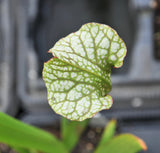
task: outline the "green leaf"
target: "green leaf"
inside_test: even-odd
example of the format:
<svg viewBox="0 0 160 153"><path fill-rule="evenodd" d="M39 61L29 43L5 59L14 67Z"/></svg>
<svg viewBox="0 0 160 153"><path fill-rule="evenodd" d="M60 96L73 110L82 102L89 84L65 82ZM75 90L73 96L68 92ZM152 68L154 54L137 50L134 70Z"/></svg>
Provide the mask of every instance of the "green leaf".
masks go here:
<svg viewBox="0 0 160 153"><path fill-rule="evenodd" d="M13 150L17 152L18 153L34 153L32 152L31 152L27 149L17 147L13 147L12 145Z"/></svg>
<svg viewBox="0 0 160 153"><path fill-rule="evenodd" d="M102 135L102 137L99 143L98 147L100 147L100 146L105 144L114 136L116 128L116 120L111 120L107 125L105 129L104 130L104 131Z"/></svg>
<svg viewBox="0 0 160 153"><path fill-rule="evenodd" d="M47 153L67 153L67 152L63 144L53 136L50 134L44 131L34 127L21 122L1 112L0 113L0 142L16 147L20 148L31 149L41 151Z"/></svg>
<svg viewBox="0 0 160 153"><path fill-rule="evenodd" d="M147 148L145 144L142 140L135 136L131 134L123 134L118 136L117 136L112 139L108 142L104 144L95 151L95 153L136 153L142 150L146 150Z"/></svg>
<svg viewBox="0 0 160 153"><path fill-rule="evenodd" d="M17 153L39 153L39 151L31 149L22 148L15 146L9 146Z"/></svg>
<svg viewBox="0 0 160 153"><path fill-rule="evenodd" d="M62 118L61 129L62 139L63 143L66 147L69 150L67 151L71 151L74 148L78 141L82 133L85 129L88 124L88 120L87 120L80 122L74 121L70 121L64 118Z"/></svg>
<svg viewBox="0 0 160 153"><path fill-rule="evenodd" d="M110 81L111 67L113 66L118 68L123 65L123 60L126 54L126 47L123 41L113 29L106 25L95 23L89 23L82 26L78 32L72 33L66 37L58 41L55 45L49 52L52 53L55 58L53 58L44 64L43 75L44 80L48 91L48 99L49 103L55 112L69 119L74 120L81 121L87 118L90 118L98 112L104 109L109 109L112 104L112 97L108 93L111 89L111 79Z"/></svg>

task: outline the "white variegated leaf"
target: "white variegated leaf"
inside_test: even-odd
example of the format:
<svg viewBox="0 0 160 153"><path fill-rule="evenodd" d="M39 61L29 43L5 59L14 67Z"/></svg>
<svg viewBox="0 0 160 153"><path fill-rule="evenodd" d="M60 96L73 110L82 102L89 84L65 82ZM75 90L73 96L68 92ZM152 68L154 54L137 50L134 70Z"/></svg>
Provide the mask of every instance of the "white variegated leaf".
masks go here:
<svg viewBox="0 0 160 153"><path fill-rule="evenodd" d="M82 26L78 32L72 33L66 37L58 41L53 48L51 48L49 52L53 53L54 58L53 58L44 64L43 75L44 80L48 91L48 97L49 103L55 112L62 115L67 118L73 120L77 120L81 121L87 118L91 118L95 114L101 110L110 108L112 104L112 97L108 93L111 89L111 79L110 81L111 67L113 66L118 68L122 66L124 58L126 54L126 47L123 41L113 29L106 25L95 23L89 23Z"/></svg>

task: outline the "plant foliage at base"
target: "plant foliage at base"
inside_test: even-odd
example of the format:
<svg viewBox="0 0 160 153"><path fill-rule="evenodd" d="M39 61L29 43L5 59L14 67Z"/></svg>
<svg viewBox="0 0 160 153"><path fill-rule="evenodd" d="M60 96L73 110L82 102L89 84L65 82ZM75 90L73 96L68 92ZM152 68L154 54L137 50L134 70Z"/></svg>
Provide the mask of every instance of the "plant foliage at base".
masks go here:
<svg viewBox="0 0 160 153"><path fill-rule="evenodd" d="M70 121L64 118L62 119L61 130L62 139L60 140L58 139L53 135L49 133L35 127L28 125L13 118L1 112L0 113L0 143L4 143L7 144L12 148L18 153L40 153L38 152L45 153L70 153L77 144L82 134L86 128L88 124L88 120L81 122ZM142 150L146 150L147 148L146 144L139 138L131 134L123 134L115 136L114 135L116 127L116 121L112 119L105 128L101 139L94 152L95 153L136 153Z"/></svg>

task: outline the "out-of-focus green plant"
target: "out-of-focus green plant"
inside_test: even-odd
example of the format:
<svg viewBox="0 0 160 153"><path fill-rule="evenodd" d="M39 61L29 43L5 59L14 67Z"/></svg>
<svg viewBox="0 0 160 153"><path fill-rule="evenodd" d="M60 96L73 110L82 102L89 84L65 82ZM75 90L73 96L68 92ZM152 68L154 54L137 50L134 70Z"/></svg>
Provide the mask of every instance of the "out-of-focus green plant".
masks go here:
<svg viewBox="0 0 160 153"><path fill-rule="evenodd" d="M7 144L19 153L38 153L38 151L46 153L67 153L75 147L81 134L84 130L87 125L88 121L89 120L86 120L82 122L71 122L66 119L62 119L61 130L62 137L62 141L57 139L55 136L45 131L30 125L28 125L5 114L1 112L0 113L0 142Z"/></svg>
<svg viewBox="0 0 160 153"><path fill-rule="evenodd" d="M122 134L115 136L114 135L116 127L116 122L115 120L111 120L104 130L102 137L94 153L136 153L142 150L146 150L147 149L146 145L143 140L131 134Z"/></svg>
<svg viewBox="0 0 160 153"><path fill-rule="evenodd" d="M5 143L14 148L19 152L22 153L28 152L28 150L36 150L48 153L54 153L52 152L58 153L62 152L63 153L67 153L67 151L62 143L54 136L44 131L29 125L23 123L7 115L0 112L0 142L1 142Z"/></svg>
<svg viewBox="0 0 160 153"><path fill-rule="evenodd" d="M20 153L37 153L41 152L46 153L67 153L71 152L78 142L79 139L86 126L88 125L88 120L86 120L82 122L70 121L64 118L62 119L61 126L61 130L62 140L58 140L55 136L38 128L28 125L13 118L1 112L0 113L0 142L3 143L7 144L17 152ZM123 153L136 153L142 149L146 150L146 146L144 142L142 140L135 136L130 134L122 134L114 137L114 134L116 126L116 121L112 120L104 130L102 137L94 153L118 153L116 152Z"/></svg>
<svg viewBox="0 0 160 153"><path fill-rule="evenodd" d="M75 147L76 143L77 144L80 137L85 128L88 124L87 125L88 121L89 120L81 121L83 122L74 121L70 121L65 118L62 118L61 123L61 131L62 141L65 146L69 152L70 151Z"/></svg>

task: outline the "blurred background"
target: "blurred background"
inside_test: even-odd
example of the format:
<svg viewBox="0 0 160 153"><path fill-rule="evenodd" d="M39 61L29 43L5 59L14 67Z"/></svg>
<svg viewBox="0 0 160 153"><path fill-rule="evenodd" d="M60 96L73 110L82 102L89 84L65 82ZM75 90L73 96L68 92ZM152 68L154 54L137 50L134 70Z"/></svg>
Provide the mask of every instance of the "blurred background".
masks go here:
<svg viewBox="0 0 160 153"><path fill-rule="evenodd" d="M119 121L118 127L119 132L130 132L142 138L147 143L148 149L147 153L159 153L160 137L160 0L0 0L0 111L7 113L27 123L42 126L57 125L60 117L53 112L49 106L47 100L47 92L41 75L43 67L43 63L53 57L46 52L61 38L64 37L70 33L78 30L83 23L94 22L103 23L109 25L116 30L127 45L128 52L122 68L112 70L112 84L113 86L111 94L113 97L113 107L109 110L98 113L90 122L90 126L96 127L98 126L103 127L109 119L114 118Z"/></svg>

